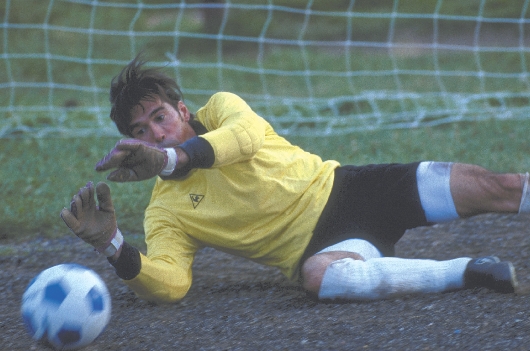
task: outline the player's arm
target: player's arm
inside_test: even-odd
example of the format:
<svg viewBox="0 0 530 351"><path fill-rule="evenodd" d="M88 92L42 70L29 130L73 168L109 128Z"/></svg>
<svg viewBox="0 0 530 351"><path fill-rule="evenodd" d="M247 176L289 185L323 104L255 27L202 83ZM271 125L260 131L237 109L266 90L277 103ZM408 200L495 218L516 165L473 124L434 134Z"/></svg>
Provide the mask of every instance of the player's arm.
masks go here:
<svg viewBox="0 0 530 351"><path fill-rule="evenodd" d="M193 256L182 256L175 254L168 256L157 254L144 255L135 248L127 244L124 244L123 251L116 261L109 258L109 262L114 266L117 274L123 281L139 298L156 303L170 303L178 301L184 297L191 286L192 280L192 275L191 268L193 260Z"/></svg>
<svg viewBox="0 0 530 351"><path fill-rule="evenodd" d="M201 244L187 235L179 228L175 219L175 214L158 207L147 207L144 224L145 238L147 246L147 255L140 255L141 263L141 269L135 277L124 281L139 297L149 301L164 303L174 302L184 298L192 283L192 265L196 253L202 246Z"/></svg>
<svg viewBox="0 0 530 351"><path fill-rule="evenodd" d="M154 222L157 227L149 228L148 243L149 257L143 255L136 248L124 241L118 228L108 185L102 182L98 183L95 189L91 181L73 197L70 208L61 210L61 217L70 230L84 241L92 245L98 251L104 254L116 270L117 275L140 297L150 301L159 302L174 302L184 297L191 285L191 267L194 255L198 246L194 243L185 241L172 230L167 230L170 225L170 221L166 223L159 215ZM96 192L98 205L93 197Z"/></svg>
<svg viewBox="0 0 530 351"><path fill-rule="evenodd" d="M236 95L229 93L217 93L212 96L206 105L197 112L197 118L201 122L193 121L197 136L190 139L175 148L178 162L173 172L169 175L161 175L161 179L172 179L181 177L187 174L191 169L200 168L219 167L251 159L263 145L268 123L251 109L246 102Z"/></svg>
<svg viewBox="0 0 530 351"><path fill-rule="evenodd" d="M61 217L70 230L81 239L93 246L99 252L104 254L112 264L118 264L117 271L118 275L123 279L129 279L137 275L140 269L140 254L138 250L124 241L123 237L117 226L116 216L111 197L110 190L107 184L102 182L98 183L95 189L92 182L88 182L85 187L82 187L76 195L74 195L70 204L70 209L63 208L60 214ZM98 204L94 198L94 190L97 196Z"/></svg>
<svg viewBox="0 0 530 351"><path fill-rule="evenodd" d="M163 176L167 176L173 173L177 168L181 168L188 163L188 157L182 150L174 148L162 148L147 142L135 139L124 139L117 142L114 148L102 159L97 163L95 169L99 172L117 168L107 176L108 180L120 182L139 181L149 179L158 175Z"/></svg>
<svg viewBox="0 0 530 351"><path fill-rule="evenodd" d="M173 148L161 148L149 143L133 139L127 139L119 141L110 153L97 163L96 171L104 171L116 168L116 170L110 173L107 179L120 182L145 180L158 175L165 179L174 179L187 174L191 169L217 167L243 161L251 158L262 147L265 137L265 133L268 123L254 112L243 100L236 95L228 93L216 93L210 100L205 107L199 110L200 122L196 122L195 127L198 135Z"/></svg>
<svg viewBox="0 0 530 351"><path fill-rule="evenodd" d="M77 236L94 247L96 251L104 254L108 259L112 263L120 262L120 269L117 269L118 275L124 279L137 275L140 268L140 254L138 250L125 242L117 224L115 212L111 198L110 189L106 183L101 182L96 185L95 190L92 182L88 182L85 187L82 187L77 194L73 196L70 205L70 209L63 208L60 214L61 217L70 230ZM98 202L97 204L94 198L94 191L96 194Z"/></svg>
<svg viewBox="0 0 530 351"><path fill-rule="evenodd" d="M265 120L256 114L245 101L238 96L234 94L224 92L213 95L205 107L198 111L197 115L204 124L208 132L197 137L203 139L210 145L214 158L212 163L212 167L218 167L247 160L253 157L263 145L268 124Z"/></svg>

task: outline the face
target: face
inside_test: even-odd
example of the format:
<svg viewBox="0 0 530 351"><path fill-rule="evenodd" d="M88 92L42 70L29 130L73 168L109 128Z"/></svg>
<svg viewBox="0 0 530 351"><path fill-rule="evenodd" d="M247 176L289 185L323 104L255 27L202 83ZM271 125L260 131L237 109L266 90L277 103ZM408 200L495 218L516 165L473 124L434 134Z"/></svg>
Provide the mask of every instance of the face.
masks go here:
<svg viewBox="0 0 530 351"><path fill-rule="evenodd" d="M173 147L178 145L195 136L195 132L189 123L190 115L189 111L183 102L179 102L176 110L172 105L157 98L152 100L143 100L131 111L132 117L130 124L132 135L134 138L154 144L160 147Z"/></svg>

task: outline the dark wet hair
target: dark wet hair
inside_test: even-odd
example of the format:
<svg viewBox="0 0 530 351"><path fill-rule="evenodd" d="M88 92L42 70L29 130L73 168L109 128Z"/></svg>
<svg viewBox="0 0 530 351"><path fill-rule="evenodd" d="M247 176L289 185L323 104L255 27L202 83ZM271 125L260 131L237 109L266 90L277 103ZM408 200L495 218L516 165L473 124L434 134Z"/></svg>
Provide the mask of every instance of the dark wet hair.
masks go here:
<svg viewBox="0 0 530 351"><path fill-rule="evenodd" d="M110 93L110 99L111 107L110 118L113 120L121 134L132 137L132 132L129 127L132 117L131 112L134 107L140 104L141 100L153 100L157 98L172 105L177 110L178 102L182 100L182 93L175 79L169 77L156 68L143 68L146 62L141 59L141 55L139 55L123 69L120 74L114 77L111 82Z"/></svg>

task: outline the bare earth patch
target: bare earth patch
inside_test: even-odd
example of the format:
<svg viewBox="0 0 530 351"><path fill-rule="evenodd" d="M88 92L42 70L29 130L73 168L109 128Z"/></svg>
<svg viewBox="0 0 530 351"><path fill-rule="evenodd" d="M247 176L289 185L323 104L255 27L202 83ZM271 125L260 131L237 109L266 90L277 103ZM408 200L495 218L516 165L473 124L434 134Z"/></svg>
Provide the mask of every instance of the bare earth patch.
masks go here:
<svg viewBox="0 0 530 351"><path fill-rule="evenodd" d="M312 300L295 284L289 282L275 270L210 249L205 249L197 255L194 271L194 283L187 297L178 303L170 305L154 305L138 299L125 287L105 260L73 235L58 239L36 239L27 243L11 245L2 241L0 260L0 295L1 299L0 350L50 350L47 346L32 340L26 332L19 314L21 296L28 282L42 270L55 264L74 262L89 266L100 274L107 284L113 298L113 311L110 324L101 336L84 350L360 350L527 350L530 343L529 296L527 287L530 283L530 239L527 235L530 217L511 215L483 215L470 219L409 231L397 246L398 257L446 259L464 256L474 257L493 254L514 263L522 286L519 293L504 295L481 289L422 296L405 296L397 299L368 303L324 304Z"/></svg>

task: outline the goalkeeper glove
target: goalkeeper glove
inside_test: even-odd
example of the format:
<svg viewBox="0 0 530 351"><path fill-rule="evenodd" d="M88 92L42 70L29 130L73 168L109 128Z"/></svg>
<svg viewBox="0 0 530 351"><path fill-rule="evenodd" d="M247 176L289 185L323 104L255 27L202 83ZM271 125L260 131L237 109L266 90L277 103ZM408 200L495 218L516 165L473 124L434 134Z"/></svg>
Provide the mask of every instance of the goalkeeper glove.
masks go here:
<svg viewBox="0 0 530 351"><path fill-rule="evenodd" d="M107 176L108 180L119 182L138 181L149 179L157 175L168 176L173 172L178 161L176 152L174 148L161 148L149 143L133 139L125 139L118 142L109 154L108 154L96 164L96 171L104 171L115 168L118 168Z"/></svg>
<svg viewBox="0 0 530 351"><path fill-rule="evenodd" d="M70 230L80 238L94 247L98 252L103 253L108 257L112 256L116 253L123 243L123 237L117 226L115 211L112 202L110 190L107 184L102 182L98 183L95 189L99 207L94 200L94 187L91 181L85 187L81 188L78 194L74 195L71 204L70 210L65 208L60 212L61 217Z"/></svg>

